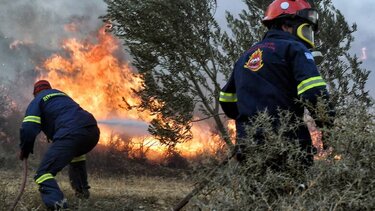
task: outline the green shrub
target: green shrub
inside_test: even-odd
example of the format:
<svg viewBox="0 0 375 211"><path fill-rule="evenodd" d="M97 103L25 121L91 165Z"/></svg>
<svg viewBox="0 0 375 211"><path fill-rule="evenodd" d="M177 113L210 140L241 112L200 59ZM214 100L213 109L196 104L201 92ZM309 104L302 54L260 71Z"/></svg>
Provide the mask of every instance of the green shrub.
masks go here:
<svg viewBox="0 0 375 211"><path fill-rule="evenodd" d="M309 168L303 168L298 161L300 154L299 150L293 142L285 141L282 134L286 131L291 130L301 123L287 123L288 114L284 116L284 124L276 131L272 130L269 123L270 119L266 114L259 115L248 129L250 135L254 133L255 129L261 127L266 129L266 140L264 145L256 145L252 139L247 139L247 161L240 164L233 160L217 171L215 175L207 179L204 174L197 177L198 181L203 179L210 181L198 195L192 199L188 206L192 209L227 210L373 210L375 206L374 198L375 194L375 171L373 162L375 158L374 125L374 116L367 110L358 106L351 106L342 110L338 109L338 114L333 128L325 131L330 133L329 141L331 148L328 155L315 159L315 164ZM286 164L281 171L272 169L269 161L280 159L287 151Z"/></svg>

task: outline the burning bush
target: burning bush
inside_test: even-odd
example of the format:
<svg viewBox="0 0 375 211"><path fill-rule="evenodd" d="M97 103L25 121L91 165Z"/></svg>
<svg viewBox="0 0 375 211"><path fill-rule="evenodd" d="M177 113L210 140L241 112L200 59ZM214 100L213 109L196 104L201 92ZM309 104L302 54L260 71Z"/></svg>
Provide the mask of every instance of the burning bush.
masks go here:
<svg viewBox="0 0 375 211"><path fill-rule="evenodd" d="M110 175L112 176L137 175L160 176L170 176L174 177L185 171L181 169L186 169L188 166L188 161L175 151L171 153L159 158L159 160L150 160L146 157L146 153L150 149L146 146L134 145L130 138L115 136L110 137L107 145L97 145L92 152L88 153L88 162L89 170L98 174Z"/></svg>

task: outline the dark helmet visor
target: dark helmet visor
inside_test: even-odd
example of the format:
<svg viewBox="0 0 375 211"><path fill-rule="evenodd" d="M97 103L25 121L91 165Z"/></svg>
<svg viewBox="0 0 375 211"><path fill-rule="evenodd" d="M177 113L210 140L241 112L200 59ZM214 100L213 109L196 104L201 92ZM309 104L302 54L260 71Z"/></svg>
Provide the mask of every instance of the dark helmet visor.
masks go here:
<svg viewBox="0 0 375 211"><path fill-rule="evenodd" d="M319 16L317 10L308 8L310 9L305 9L297 11L296 15L304 19L309 21L312 25L315 32L318 28L318 20Z"/></svg>

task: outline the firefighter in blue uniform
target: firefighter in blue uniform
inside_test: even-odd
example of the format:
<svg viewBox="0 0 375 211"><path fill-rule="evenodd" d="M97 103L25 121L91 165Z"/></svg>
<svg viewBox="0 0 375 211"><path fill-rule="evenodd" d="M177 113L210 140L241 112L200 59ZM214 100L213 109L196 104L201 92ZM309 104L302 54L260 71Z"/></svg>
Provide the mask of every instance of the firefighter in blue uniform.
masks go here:
<svg viewBox="0 0 375 211"><path fill-rule="evenodd" d="M69 175L71 186L75 191L77 197L88 198L89 196L87 176L85 160L85 154L92 150L96 145L99 139L100 133L95 119L92 114L82 109L74 100L64 93L56 89L52 89L50 83L45 80L40 80L34 84L34 98L28 106L20 131L20 160L28 158L29 154L33 152L34 143L37 135L42 131L52 143L45 154L42 160L34 178L39 187L42 199L47 208L51 210L57 210L63 208L67 208L67 204L63 194L54 178L58 172L62 170L65 166L69 165Z"/></svg>
<svg viewBox="0 0 375 211"><path fill-rule="evenodd" d="M269 5L262 23L269 29L262 40L254 45L239 58L228 81L221 91L219 100L223 110L228 117L236 120L237 139L236 141L237 159L241 161L245 156L242 142L246 136L245 125L250 124L249 120L260 112L267 111L274 119L277 128L278 109L288 110L293 113L299 118L303 118L304 112L304 106L296 100L301 99L316 105L319 97L328 100L329 96L325 82L318 71L312 54L310 50L314 48L314 32L318 27L318 15L316 10L312 9L309 3L305 0L275 0ZM302 150L308 152L302 162L308 166L313 164L313 149L311 138L307 126L302 124L294 134L290 134L289 138L298 139ZM315 119L319 127L328 127L332 126L332 121L322 121ZM264 137L260 129L254 138L261 142ZM332 106L327 106L327 111L332 118L335 114ZM317 117L312 110L313 117Z"/></svg>

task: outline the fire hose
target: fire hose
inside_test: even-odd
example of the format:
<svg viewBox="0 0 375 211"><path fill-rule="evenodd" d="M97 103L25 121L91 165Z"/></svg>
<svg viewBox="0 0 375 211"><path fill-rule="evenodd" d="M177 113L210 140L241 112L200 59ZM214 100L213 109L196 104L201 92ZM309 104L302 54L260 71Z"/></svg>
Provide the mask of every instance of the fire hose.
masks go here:
<svg viewBox="0 0 375 211"><path fill-rule="evenodd" d="M28 162L26 158L23 161L23 176L21 184L19 191L19 192L12 205L12 206L9 210L9 211L13 211L17 205L17 204L21 198L22 195L24 191L26 185L27 177Z"/></svg>
<svg viewBox="0 0 375 211"><path fill-rule="evenodd" d="M179 202L173 209L173 211L180 211L188 202L189 204L190 199L193 197L203 189L209 182L211 177L215 174L217 170L224 166L235 156L236 152L237 151L233 150L230 155L225 159L218 165L208 173L206 177L201 181L200 181L196 187Z"/></svg>

